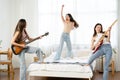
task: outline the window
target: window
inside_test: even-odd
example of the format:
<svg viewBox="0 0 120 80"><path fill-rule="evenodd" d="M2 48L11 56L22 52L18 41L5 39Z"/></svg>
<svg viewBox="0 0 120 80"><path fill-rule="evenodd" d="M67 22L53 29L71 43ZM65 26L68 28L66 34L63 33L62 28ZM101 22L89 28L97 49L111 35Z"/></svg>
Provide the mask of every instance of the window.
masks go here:
<svg viewBox="0 0 120 80"><path fill-rule="evenodd" d="M79 27L71 32L71 40L72 44L79 44L84 46L85 45L90 46L91 42L91 39L93 32L94 27L96 23L100 23L104 26L103 27L105 31L112 23L117 17L117 0L38 0L39 18L39 33L42 34L48 31L50 33L48 37L47 35L47 38L41 40L40 45L46 45L59 44L60 39L62 31L63 31L63 25L60 14L61 12L61 8L62 4L66 5L64 7L63 14L65 17L65 14L70 13L71 13L74 19L79 23ZM114 25L113 29L112 27L111 38L111 42L113 46L117 46L117 25Z"/></svg>

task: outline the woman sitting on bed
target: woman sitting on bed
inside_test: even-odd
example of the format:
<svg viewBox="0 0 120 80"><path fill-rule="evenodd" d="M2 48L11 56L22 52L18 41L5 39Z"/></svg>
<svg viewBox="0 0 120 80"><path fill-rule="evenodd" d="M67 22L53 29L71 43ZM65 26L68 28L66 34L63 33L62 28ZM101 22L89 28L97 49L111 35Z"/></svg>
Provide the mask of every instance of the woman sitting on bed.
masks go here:
<svg viewBox="0 0 120 80"><path fill-rule="evenodd" d="M98 41L104 33L103 31L102 24L98 23L97 23L94 28L94 33L92 38L92 42L91 49L94 50L98 47L99 47L97 51L93 53L88 62L88 65L92 65L91 64L94 60L100 56L106 55L105 56L105 62L104 67L103 80L108 80L108 75L109 65L111 58L112 54L112 50L110 42L110 37L111 27L109 27L107 34L108 35L104 35L105 37L103 41L103 42L102 46L100 42L98 44Z"/></svg>

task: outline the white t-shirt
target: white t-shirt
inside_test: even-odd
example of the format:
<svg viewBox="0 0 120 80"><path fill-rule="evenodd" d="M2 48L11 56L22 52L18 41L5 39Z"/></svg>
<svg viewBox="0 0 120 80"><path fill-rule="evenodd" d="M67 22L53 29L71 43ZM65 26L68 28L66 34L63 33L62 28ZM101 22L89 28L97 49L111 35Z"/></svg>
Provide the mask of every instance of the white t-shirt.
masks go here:
<svg viewBox="0 0 120 80"><path fill-rule="evenodd" d="M97 35L97 36L95 40L95 43L93 44L96 44L102 36L104 34L100 33L98 34ZM110 42L108 42L106 36L103 40L103 44L110 44Z"/></svg>

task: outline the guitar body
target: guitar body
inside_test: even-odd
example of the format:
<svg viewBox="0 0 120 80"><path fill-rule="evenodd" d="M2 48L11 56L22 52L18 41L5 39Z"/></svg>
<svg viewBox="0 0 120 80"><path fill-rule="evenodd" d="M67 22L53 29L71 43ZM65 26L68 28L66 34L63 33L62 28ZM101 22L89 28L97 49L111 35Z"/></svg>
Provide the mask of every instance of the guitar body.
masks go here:
<svg viewBox="0 0 120 80"><path fill-rule="evenodd" d="M17 46L12 45L11 47L14 54L17 55L21 53L21 52L24 48ZM25 44L25 42L21 42L18 44Z"/></svg>
<svg viewBox="0 0 120 80"><path fill-rule="evenodd" d="M94 49L93 54L100 48L103 43L103 41L101 41L99 46Z"/></svg>
<svg viewBox="0 0 120 80"><path fill-rule="evenodd" d="M23 49L26 49L18 46L12 45L11 48L14 54L16 55L20 54ZM39 36L32 40L27 42L21 42L17 44L26 44L26 45L36 40L40 39L40 37L43 37L48 35L50 33L48 32L47 32L43 35Z"/></svg>

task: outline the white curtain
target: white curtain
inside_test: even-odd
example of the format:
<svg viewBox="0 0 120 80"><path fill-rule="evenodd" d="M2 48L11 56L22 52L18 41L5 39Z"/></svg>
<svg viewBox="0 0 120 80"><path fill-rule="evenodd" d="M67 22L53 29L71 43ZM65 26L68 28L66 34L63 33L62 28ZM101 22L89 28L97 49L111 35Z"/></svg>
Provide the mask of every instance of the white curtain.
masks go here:
<svg viewBox="0 0 120 80"><path fill-rule="evenodd" d="M61 34L63 30L63 25L60 14L62 4L64 4L64 11L63 9L64 17L66 13L71 13L74 19L79 23L79 27L71 32L71 40L72 44L79 44L87 49L89 45L90 46L92 34L93 34L93 30L96 23L101 23L103 26L105 31L108 28L117 17L117 0L38 0L39 18L39 32L40 34L44 34L45 32L49 32L49 36L43 39L41 39L41 41L39 45L46 45L46 46L54 44L59 44ZM114 25L112 29L111 35L111 40L112 46L116 47L117 45L117 25Z"/></svg>

